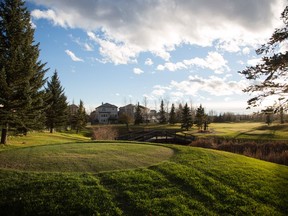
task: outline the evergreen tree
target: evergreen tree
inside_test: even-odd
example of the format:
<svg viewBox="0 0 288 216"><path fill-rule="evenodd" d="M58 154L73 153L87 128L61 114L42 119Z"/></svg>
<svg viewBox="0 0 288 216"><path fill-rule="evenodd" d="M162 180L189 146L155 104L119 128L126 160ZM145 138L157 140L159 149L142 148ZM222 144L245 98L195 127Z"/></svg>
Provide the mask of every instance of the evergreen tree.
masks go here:
<svg viewBox="0 0 288 216"><path fill-rule="evenodd" d="M46 126L50 131L51 134L55 128L59 128L67 125L67 108L68 104L67 103L67 98L64 93L64 89L62 87L58 76L57 71L55 71L52 77L50 83L48 80L46 91L47 99L46 120Z"/></svg>
<svg viewBox="0 0 288 216"><path fill-rule="evenodd" d="M288 94L288 85L287 81L288 75L288 50L281 52L280 51L279 47L283 46L287 43L288 37L288 5L284 10L281 15L284 25L280 28L276 29L267 43L263 45L255 52L259 55L263 55L261 63L255 66L247 67L245 70L238 72L246 76L245 77L249 80L253 81L252 85L243 90L245 92L254 93L256 96L248 100L248 108L257 106L261 104L264 99L269 98L277 98L280 104L276 103L274 108L275 112L279 112L283 109L287 110ZM259 80L256 83L255 80Z"/></svg>
<svg viewBox="0 0 288 216"><path fill-rule="evenodd" d="M200 105L197 109L196 111L196 115L195 118L196 124L199 130L202 130L203 128L203 126L205 131L206 131L208 127L208 117L205 113L205 111L201 104Z"/></svg>
<svg viewBox="0 0 288 216"><path fill-rule="evenodd" d="M176 122L176 115L175 108L174 104L172 104L171 109L169 115L169 123L171 124L175 124Z"/></svg>
<svg viewBox="0 0 288 216"><path fill-rule="evenodd" d="M183 107L181 103L177 106L179 107L176 109L176 122L180 123L181 121L182 123L182 117Z"/></svg>
<svg viewBox="0 0 288 216"><path fill-rule="evenodd" d="M159 123L162 124L166 124L167 122L165 109L164 111L164 103L162 99L161 101L160 110L159 114L160 116Z"/></svg>
<svg viewBox="0 0 288 216"><path fill-rule="evenodd" d="M36 129L43 126L44 120L43 110L44 108L44 102L43 98L44 94L43 86L45 82L44 76L47 70L43 68L46 66L38 60L39 54L39 43L35 45L34 36L34 30L31 26L30 18L30 14L23 0L4 0L0 2L0 105L0 115L2 130L1 143L6 143L7 131L9 127L22 128L25 133L26 133L28 129Z"/></svg>
<svg viewBox="0 0 288 216"><path fill-rule="evenodd" d="M143 118L141 110L139 103L138 104L136 107L135 117L134 122L135 125L140 125L138 124L143 123Z"/></svg>
<svg viewBox="0 0 288 216"><path fill-rule="evenodd" d="M187 103L186 103L182 111L182 117L181 126L182 130L183 128L187 130L188 132L189 128L191 128L193 126L193 122L189 107L188 107Z"/></svg>
<svg viewBox="0 0 288 216"><path fill-rule="evenodd" d="M78 109L75 116L75 123L76 133L80 133L78 132L83 129L83 127L84 129L87 123L86 112L84 106L84 104L82 100L80 100L79 108Z"/></svg>

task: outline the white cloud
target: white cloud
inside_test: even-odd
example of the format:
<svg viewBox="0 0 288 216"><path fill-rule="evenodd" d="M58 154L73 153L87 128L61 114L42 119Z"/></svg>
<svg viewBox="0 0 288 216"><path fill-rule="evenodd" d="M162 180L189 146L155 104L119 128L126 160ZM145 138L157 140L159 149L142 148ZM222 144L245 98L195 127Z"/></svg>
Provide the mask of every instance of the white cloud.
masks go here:
<svg viewBox="0 0 288 216"><path fill-rule="evenodd" d="M248 55L250 52L250 48L246 47L245 46L242 50L242 52L244 55Z"/></svg>
<svg viewBox="0 0 288 216"><path fill-rule="evenodd" d="M83 46L86 51L93 51L94 50L92 45L88 44L89 43L84 43Z"/></svg>
<svg viewBox="0 0 288 216"><path fill-rule="evenodd" d="M288 52L288 42L287 41L283 41L280 45L279 52L284 54L284 53Z"/></svg>
<svg viewBox="0 0 288 216"><path fill-rule="evenodd" d="M152 60L153 59L147 58L145 61L145 65L149 65L150 66L154 64Z"/></svg>
<svg viewBox="0 0 288 216"><path fill-rule="evenodd" d="M135 74L139 75L145 72L139 68L134 68L133 71Z"/></svg>
<svg viewBox="0 0 288 216"><path fill-rule="evenodd" d="M164 64L166 65L159 65L157 66L157 70L160 70L161 71L166 69L170 71L174 71L183 69L187 69L187 67L184 63L180 62L174 63L168 62L166 63Z"/></svg>
<svg viewBox="0 0 288 216"><path fill-rule="evenodd" d="M227 60L225 60L223 56L217 52L209 52L206 58L204 59L196 57L196 58L191 59L187 60L183 60L183 62L179 62L175 63L168 62L163 65L159 65L157 66L157 70L161 71L166 70L173 71L190 68L194 66L202 68L206 68L211 70L215 72L217 74L221 74L225 72L226 71L230 71L230 69L227 64Z"/></svg>
<svg viewBox="0 0 288 216"><path fill-rule="evenodd" d="M228 96L232 97L232 95L241 95L243 94L242 90L248 86L248 82L245 80L236 81L227 79L230 77L224 77L211 76L207 78L204 78L197 75L194 76L190 75L187 80L179 81L173 81L167 86L163 86L159 85L155 86L151 94L157 96L169 95L173 98L177 97L180 99L186 96L191 96L195 97L195 96L199 97L199 95L205 93L214 96Z"/></svg>
<svg viewBox="0 0 288 216"><path fill-rule="evenodd" d="M254 59L249 59L247 62L248 65L252 66L256 66L256 65L261 63L262 61L262 59L260 58L252 58Z"/></svg>
<svg viewBox="0 0 288 216"><path fill-rule="evenodd" d="M90 39L95 42L100 46L99 51L100 53L103 57L102 62L111 62L115 64L115 65L131 63L132 62L137 62L137 57L139 52L139 48L135 46L131 45L132 46L126 45L120 42L114 41L108 38L103 39L96 35L92 32L89 32L87 33Z"/></svg>
<svg viewBox="0 0 288 216"><path fill-rule="evenodd" d="M46 19L52 22L54 26L55 25L60 26L66 28L69 26L69 20L66 20L65 17L62 17L53 10L49 9L45 11L43 11L36 9L31 12L31 16L35 19Z"/></svg>
<svg viewBox="0 0 288 216"><path fill-rule="evenodd" d="M253 47L264 42L270 35L279 21L279 16L284 7L284 1L274 0L255 0L251 1L245 0L233 0L229 1L217 0L193 1L176 0L134 1L120 0L116 1L74 0L30 0L47 7L47 10L35 10L31 13L34 19L49 19L53 24L66 28L80 28L88 32L99 33L106 36L97 41L100 47L100 53L106 61L113 62L116 64L125 64L135 61L140 52L150 52L168 62L170 58L170 52L174 50L178 46L185 44L203 46L211 46L218 41L220 49L231 52L236 52L241 51L243 47ZM155 20L155 13L157 17Z"/></svg>
<svg viewBox="0 0 288 216"><path fill-rule="evenodd" d="M65 52L73 61L78 62L84 62L84 60L76 56L73 52L69 50L65 50Z"/></svg>
<svg viewBox="0 0 288 216"><path fill-rule="evenodd" d="M167 87L159 85L155 85L153 88L154 90L152 92L152 97L150 98L154 98L154 96L160 97L164 95L169 89L170 91L170 87Z"/></svg>
<svg viewBox="0 0 288 216"><path fill-rule="evenodd" d="M223 41L219 42L216 46L218 49L233 53L238 52L241 50L240 47L242 45L242 41L236 41L232 39L232 40Z"/></svg>

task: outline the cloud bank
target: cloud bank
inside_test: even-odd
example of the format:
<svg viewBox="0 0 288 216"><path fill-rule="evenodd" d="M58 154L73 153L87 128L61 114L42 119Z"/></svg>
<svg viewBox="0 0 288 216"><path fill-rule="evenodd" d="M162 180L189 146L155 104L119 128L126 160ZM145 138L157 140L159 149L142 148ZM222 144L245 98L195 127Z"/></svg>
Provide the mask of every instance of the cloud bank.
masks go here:
<svg viewBox="0 0 288 216"><path fill-rule="evenodd" d="M219 50L224 50L230 52L240 52L246 47L254 47L262 43L266 38L270 36L283 9L284 1L280 0L194 0L189 1L181 0L157 0L153 1L147 0L107 0L103 1L99 0L29 0L48 9L34 10L31 14L34 19L45 19L50 21L53 25L60 26L64 28L80 28L86 31L91 40L99 46L99 51L103 58L103 62L111 62L115 64L125 64L137 61L137 58L141 52L150 52L166 61L170 60L170 52L183 44L196 45L204 47L211 46L216 43ZM181 67L184 65L179 65L176 67Z"/></svg>

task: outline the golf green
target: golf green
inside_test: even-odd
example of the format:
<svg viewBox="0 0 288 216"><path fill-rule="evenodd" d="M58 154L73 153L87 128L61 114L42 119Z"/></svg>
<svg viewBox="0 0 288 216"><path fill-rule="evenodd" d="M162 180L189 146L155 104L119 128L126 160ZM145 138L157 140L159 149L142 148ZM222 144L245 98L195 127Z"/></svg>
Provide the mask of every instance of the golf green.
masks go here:
<svg viewBox="0 0 288 216"><path fill-rule="evenodd" d="M65 172L98 172L115 170L130 169L141 167L147 167L168 159L174 154L173 150L167 147L156 145L132 143L113 143L98 142L94 143L83 143L61 144L27 147L0 152L0 168L26 171Z"/></svg>

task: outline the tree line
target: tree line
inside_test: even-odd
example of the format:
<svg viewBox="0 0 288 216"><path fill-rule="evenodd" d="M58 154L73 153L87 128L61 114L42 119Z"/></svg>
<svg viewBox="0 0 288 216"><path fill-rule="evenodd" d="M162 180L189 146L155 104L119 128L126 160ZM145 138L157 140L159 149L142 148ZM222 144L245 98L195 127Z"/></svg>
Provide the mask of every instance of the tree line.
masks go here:
<svg viewBox="0 0 288 216"><path fill-rule="evenodd" d="M165 101L161 100L160 109L157 115L157 119L159 124L166 124L168 123L173 125L180 122L182 129L188 130L195 124L199 130L207 130L208 128L209 120L208 116L205 111L201 104L195 111L192 106L190 108L186 102L184 106L180 103L177 108L175 106L173 102L169 113L164 107L164 102ZM130 118L130 122L127 122L126 113L119 116L120 123L126 123L127 126L134 121L135 126L141 123L149 123L145 117L146 108L139 105L138 102L134 116Z"/></svg>
<svg viewBox="0 0 288 216"><path fill-rule="evenodd" d="M69 119L68 104L56 70L50 81L45 78L45 75L49 69L46 68L46 64L39 60L39 44L34 41L34 30L32 27L30 14L28 10L25 6L25 2L21 0L5 0L0 2L0 122L2 130L1 133L1 143L5 144L7 141L8 130L12 128L25 134L30 130L39 130L47 127L52 133L55 128L67 126L68 122L79 130L84 123L85 109L81 100L78 111L73 117L73 119Z"/></svg>

